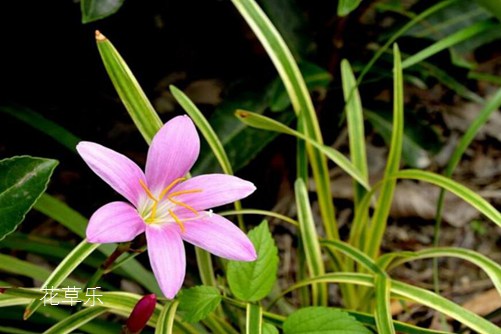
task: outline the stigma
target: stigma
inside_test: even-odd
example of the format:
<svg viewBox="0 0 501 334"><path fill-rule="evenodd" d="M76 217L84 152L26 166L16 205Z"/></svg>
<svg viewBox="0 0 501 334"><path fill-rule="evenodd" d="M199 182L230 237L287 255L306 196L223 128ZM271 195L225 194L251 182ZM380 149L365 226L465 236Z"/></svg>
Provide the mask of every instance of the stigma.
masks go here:
<svg viewBox="0 0 501 334"><path fill-rule="evenodd" d="M138 211L146 224L155 224L176 223L180 228L183 234L185 231L185 227L183 223L185 221L200 217L199 212L194 208L182 200L182 196L186 194L202 192L202 189L192 189L176 191L171 192L175 186L186 180L186 178L178 178L174 180L157 195L150 190L144 180L139 179L139 183L145 192L147 198L144 204L140 205ZM182 219L174 213L179 206L193 213L194 217L184 218Z"/></svg>

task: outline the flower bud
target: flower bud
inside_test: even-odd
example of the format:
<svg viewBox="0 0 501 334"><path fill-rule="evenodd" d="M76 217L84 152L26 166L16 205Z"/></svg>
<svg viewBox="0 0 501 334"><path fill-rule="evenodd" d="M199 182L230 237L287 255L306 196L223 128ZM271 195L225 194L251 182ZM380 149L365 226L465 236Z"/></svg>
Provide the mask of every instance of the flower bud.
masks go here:
<svg viewBox="0 0 501 334"><path fill-rule="evenodd" d="M141 298L137 303L131 313L126 323L127 332L133 334L140 333L141 331L146 325L153 313L156 305L156 298L155 294L150 294Z"/></svg>

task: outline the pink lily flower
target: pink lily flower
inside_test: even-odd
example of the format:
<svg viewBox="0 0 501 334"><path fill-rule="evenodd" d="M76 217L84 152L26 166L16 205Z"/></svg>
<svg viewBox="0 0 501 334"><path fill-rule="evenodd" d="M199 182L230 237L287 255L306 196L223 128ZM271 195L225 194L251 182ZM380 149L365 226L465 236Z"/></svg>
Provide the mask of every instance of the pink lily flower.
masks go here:
<svg viewBox="0 0 501 334"><path fill-rule="evenodd" d="M98 209L91 217L86 232L88 241L94 243L127 242L145 231L148 248L148 254L153 272L164 295L170 299L174 298L184 282L186 262L183 240L226 259L242 261L254 261L257 256L254 246L245 234L231 222L223 217L206 210L244 198L254 192L256 188L252 183L227 174L209 174L197 176L189 179L184 178L191 168L199 155L200 143L196 128L188 116L179 116L166 123L155 136L148 151L145 172L126 156L95 143L89 142L80 142L77 146L77 151L92 170L115 190L128 200L131 204L121 201L111 202Z"/></svg>

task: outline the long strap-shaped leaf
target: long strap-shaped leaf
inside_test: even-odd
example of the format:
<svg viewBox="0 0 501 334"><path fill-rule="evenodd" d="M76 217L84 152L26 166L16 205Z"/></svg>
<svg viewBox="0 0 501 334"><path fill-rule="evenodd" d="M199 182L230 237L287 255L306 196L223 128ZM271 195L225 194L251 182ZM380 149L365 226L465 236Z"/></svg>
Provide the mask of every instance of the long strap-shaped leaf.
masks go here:
<svg viewBox="0 0 501 334"><path fill-rule="evenodd" d="M150 143L153 137L163 124L128 66L110 41L100 32L96 31L97 46L106 69L110 78L122 101L137 127L147 142Z"/></svg>
<svg viewBox="0 0 501 334"><path fill-rule="evenodd" d="M74 269L82 263L84 259L92 253L95 249L99 247L99 244L90 244L84 239L58 266L44 283L43 286L49 288L53 287L56 288L72 273ZM27 306L23 318L28 319L42 304L42 300L36 299Z"/></svg>
<svg viewBox="0 0 501 334"><path fill-rule="evenodd" d="M312 101L305 83L298 66L285 42L270 20L254 0L231 0L259 39L274 64L284 84L294 109L304 128L304 134L321 144L323 141ZM330 190L330 185L326 158L319 152L307 144L309 156L314 178L317 185L318 200L326 234L330 238L340 239L339 237Z"/></svg>
<svg viewBox="0 0 501 334"><path fill-rule="evenodd" d="M409 299L443 313L471 328L480 333L485 334L501 334L501 328L470 311L430 291L397 281L391 279L391 292L397 298ZM371 287L373 286L373 277L365 274L351 273L334 273L311 279L305 280L294 285L282 292L282 297L294 290L307 285L321 283L348 283Z"/></svg>
<svg viewBox="0 0 501 334"><path fill-rule="evenodd" d="M44 332L44 334L63 334L70 333L84 325L90 321L106 312L106 308L97 306L81 310L59 322Z"/></svg>
<svg viewBox="0 0 501 334"><path fill-rule="evenodd" d="M392 175L392 177L404 179L410 179L419 180L431 183L441 187L455 194L473 206L499 226L501 227L501 213L480 196L473 191L462 185L450 179L435 173L419 170L409 169L400 171Z"/></svg>
<svg viewBox="0 0 501 334"><path fill-rule="evenodd" d="M496 25L490 20L478 22L465 28L460 30L455 33L444 38L424 49L402 62L402 67L407 68L439 52L445 49L457 44L461 42L469 39L478 34L484 33L488 30L492 29Z"/></svg>
<svg viewBox="0 0 501 334"><path fill-rule="evenodd" d="M88 223L87 219L63 202L54 197L44 193L33 208L53 219L67 228L71 231L83 238L85 237L85 230ZM131 259L124 263L119 267L130 277L147 289L156 294L161 294L161 290L159 288L155 278L151 272L146 270L136 259ZM115 247L110 244L102 244L98 249L99 251L108 256L114 251Z"/></svg>
<svg viewBox="0 0 501 334"><path fill-rule="evenodd" d="M386 273L379 273L374 276L374 283L376 306L374 311L378 333L387 334L395 334L395 329L393 324L390 306L390 299L391 281Z"/></svg>
<svg viewBox="0 0 501 334"><path fill-rule="evenodd" d="M489 277L501 296L501 267L500 265L481 254L472 250L457 248L441 247L437 248L427 249L415 252L395 252L386 254L379 259L378 258L378 263L384 264L387 258L392 260L387 270L390 270L404 263L416 260L428 258L449 257L459 258L470 262L481 268Z"/></svg>
<svg viewBox="0 0 501 334"><path fill-rule="evenodd" d="M262 319L263 311L261 306L253 303L248 303L246 310L246 334L262 334L262 328L263 324Z"/></svg>
<svg viewBox="0 0 501 334"><path fill-rule="evenodd" d="M393 111L393 128L390 149L384 174L384 179L388 179L393 174L398 171L402 149L403 135L403 79L400 53L397 45L395 43L394 48L394 67L393 74L394 78ZM366 235L366 253L373 258L377 257L384 232L385 231L393 197L396 181L394 180L384 183L381 189L374 214L372 218L371 224ZM364 212L359 213L364 214Z"/></svg>
<svg viewBox="0 0 501 334"><path fill-rule="evenodd" d="M299 225L299 232L306 258L306 262L311 277L322 276L325 272L325 270L317 234L306 187L305 182L301 179L297 179L295 183L295 191ZM314 305L327 305L328 298L326 285L321 284L312 286L312 297Z"/></svg>
<svg viewBox="0 0 501 334"><path fill-rule="evenodd" d="M156 327L155 334L173 334L173 329L174 321L177 308L179 301L176 300L171 303L166 304L163 308L159 316Z"/></svg>
<svg viewBox="0 0 501 334"><path fill-rule="evenodd" d="M235 114L242 122L250 126L261 129L278 132L294 136L303 140L316 148L342 169L351 176L366 189L370 189L367 177L362 174L353 163L340 152L328 146L322 144L306 136L301 133L290 128L284 124L273 119L256 113L242 110L237 110Z"/></svg>

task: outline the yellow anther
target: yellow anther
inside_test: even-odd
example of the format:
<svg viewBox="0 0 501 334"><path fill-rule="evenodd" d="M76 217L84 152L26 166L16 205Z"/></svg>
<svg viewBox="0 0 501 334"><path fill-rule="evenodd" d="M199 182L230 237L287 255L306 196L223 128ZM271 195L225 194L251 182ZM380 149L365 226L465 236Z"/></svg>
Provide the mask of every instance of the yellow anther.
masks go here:
<svg viewBox="0 0 501 334"><path fill-rule="evenodd" d="M202 192L202 189L193 189L189 190L183 190L171 193L169 196L169 197L173 197L185 194L194 193Z"/></svg>
<svg viewBox="0 0 501 334"><path fill-rule="evenodd" d="M165 195L176 185L180 182L181 182L187 179L185 178L177 178L162 191L159 197L159 200L162 200Z"/></svg>
<svg viewBox="0 0 501 334"><path fill-rule="evenodd" d="M189 210L195 214L196 215L198 215L199 214L197 210L187 204L184 203L173 199L169 196L168 199L169 200L173 203L177 205L181 206Z"/></svg>
<svg viewBox="0 0 501 334"><path fill-rule="evenodd" d="M186 232L185 231L185 228L183 223L182 222L179 218L179 217L176 216L172 210L168 210L169 214L172 216L175 221L180 227L182 233Z"/></svg>
<svg viewBox="0 0 501 334"><path fill-rule="evenodd" d="M142 179L139 179L139 182L141 186L145 191L146 193L149 198L156 202L157 200L148 188L147 186Z"/></svg>

